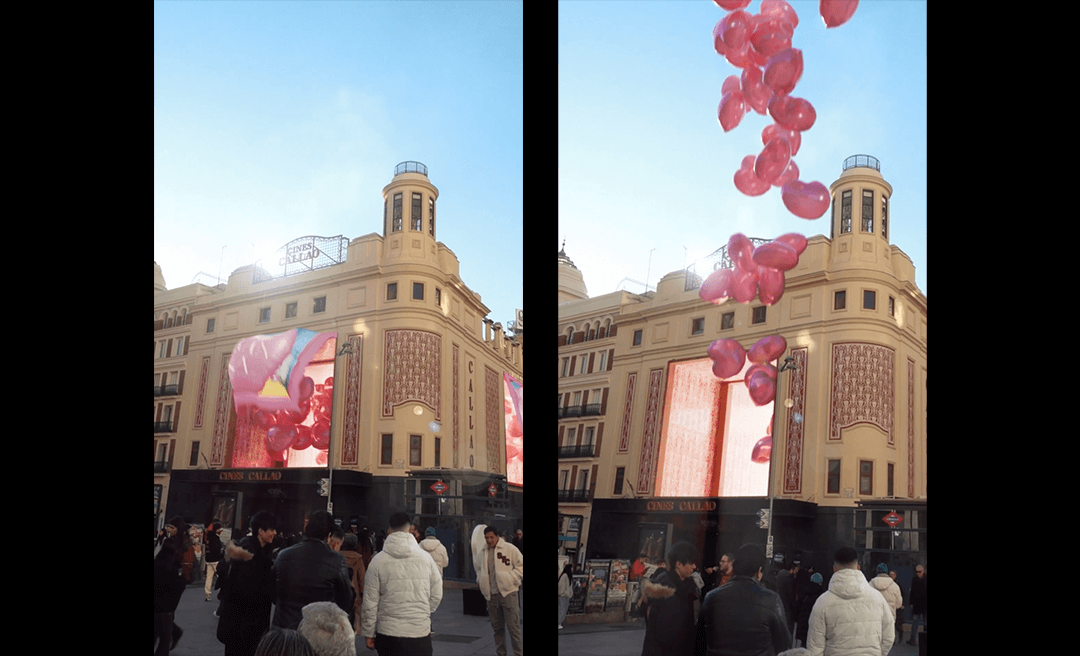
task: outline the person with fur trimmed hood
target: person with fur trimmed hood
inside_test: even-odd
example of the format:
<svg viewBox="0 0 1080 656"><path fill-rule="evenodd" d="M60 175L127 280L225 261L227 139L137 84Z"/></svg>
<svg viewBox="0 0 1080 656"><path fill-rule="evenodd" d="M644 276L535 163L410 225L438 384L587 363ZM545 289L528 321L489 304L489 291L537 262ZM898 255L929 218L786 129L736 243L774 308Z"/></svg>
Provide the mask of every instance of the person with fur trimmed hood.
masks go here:
<svg viewBox="0 0 1080 656"><path fill-rule="evenodd" d="M676 654L692 654L695 635L694 603L699 597L692 575L696 568L698 553L697 548L686 542L677 542L668 549L666 556L668 567L657 569L650 579L642 580L642 601L643 611L646 615L646 632L641 656L672 656Z"/></svg>
<svg viewBox="0 0 1080 656"><path fill-rule="evenodd" d="M270 610L275 597L275 586L271 556L272 543L276 534L277 519L268 511L260 511L253 516L250 523L251 535L243 538L238 542L230 542L225 550L229 563L227 577L222 587L226 592L217 630L217 639L225 644L225 656L253 656L262 636L270 627Z"/></svg>

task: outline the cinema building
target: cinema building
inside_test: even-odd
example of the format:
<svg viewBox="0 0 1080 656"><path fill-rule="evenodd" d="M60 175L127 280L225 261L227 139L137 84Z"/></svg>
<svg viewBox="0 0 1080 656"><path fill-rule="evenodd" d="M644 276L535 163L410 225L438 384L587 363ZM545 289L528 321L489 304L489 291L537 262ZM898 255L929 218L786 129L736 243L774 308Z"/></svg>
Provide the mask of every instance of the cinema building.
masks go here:
<svg viewBox="0 0 1080 656"><path fill-rule="evenodd" d="M284 245L273 260L239 268L217 287L196 284L169 291L155 263L155 527L174 514L198 524L216 519L244 531L253 513L266 509L278 515L281 531L299 532L308 512L328 508L346 529L352 524L383 530L394 511L407 510L422 531L432 525L452 556L447 578L469 578L468 539L477 522L510 530L521 526L523 478L521 417L523 336L520 317L507 329L487 318L489 310L460 277L458 258L436 238L436 190L423 163L403 162L385 189L382 231L357 237L301 237Z"/></svg>
<svg viewBox="0 0 1080 656"><path fill-rule="evenodd" d="M795 269L787 271L784 295L775 305L702 302L697 289L714 268L731 266L724 247L691 269L670 272L646 295L622 291L591 298L565 249L559 253L559 412L560 548L578 562L594 559L659 560L672 542L686 540L696 545L708 565L749 541L769 550L775 560L796 559L831 573L831 555L839 545L855 545L865 568L887 561L908 578L915 563L926 564L927 493L926 474L926 297L915 285L915 268L906 254L890 242L892 186L882 177L878 160L864 155L849 158L833 185L828 235L811 235ZM707 349L715 339L735 339L746 349L771 334L785 337L788 349L772 363L777 369L775 401L759 407L750 400L743 372L724 380L713 375ZM778 235L747 235L760 244ZM767 528L761 516L772 507Z"/></svg>

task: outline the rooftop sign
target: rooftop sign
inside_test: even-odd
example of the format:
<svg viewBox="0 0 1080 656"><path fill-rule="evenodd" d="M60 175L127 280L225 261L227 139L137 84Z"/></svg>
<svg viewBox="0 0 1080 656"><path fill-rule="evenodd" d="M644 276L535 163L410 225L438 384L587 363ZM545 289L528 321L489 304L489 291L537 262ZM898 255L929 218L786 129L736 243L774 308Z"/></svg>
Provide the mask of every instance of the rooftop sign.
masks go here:
<svg viewBox="0 0 1080 656"><path fill-rule="evenodd" d="M349 239L340 235L332 237L306 236L289 242L280 248L270 260L256 263L254 282L260 282L320 269L344 263L346 259Z"/></svg>

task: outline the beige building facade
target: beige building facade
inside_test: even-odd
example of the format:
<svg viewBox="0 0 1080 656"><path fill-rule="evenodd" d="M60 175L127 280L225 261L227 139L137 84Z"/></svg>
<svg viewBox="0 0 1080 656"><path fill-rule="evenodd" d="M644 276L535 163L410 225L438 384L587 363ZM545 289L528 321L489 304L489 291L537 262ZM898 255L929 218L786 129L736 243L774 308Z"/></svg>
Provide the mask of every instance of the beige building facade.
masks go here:
<svg viewBox="0 0 1080 656"><path fill-rule="evenodd" d="M715 268L731 266L722 247L700 272L676 271L662 277L655 292L642 296L624 293L565 301L559 305L560 404L573 389L604 387L603 438L586 450L579 429L570 434L570 421L560 419L560 525L563 542L577 558L638 558L647 539L688 540L698 545L707 563L747 542L765 543L771 531L759 527L758 511L772 504L771 530L775 556L825 560L835 546L852 543L867 562L925 563L926 481L926 296L916 287L914 266L903 250L889 242L891 185L882 177L877 159L861 155L847 160L841 175L833 184L829 236L811 235L795 269L787 271L784 295L775 305L703 302L697 294L702 280ZM776 401L771 415L749 429L772 437L771 458L752 460L748 446L736 454L729 450L734 426L725 423L722 397L719 412L701 390L719 383L710 372L707 350L713 340L735 339L747 350L764 336L783 335L788 346L778 362ZM585 375L568 360L601 346L609 351L606 370ZM710 477L701 487L672 484L708 458ZM700 424L703 440L673 446L678 422ZM560 252L560 285L573 264ZM883 520L895 511L901 522L894 526ZM753 494L723 495L724 490L753 490ZM611 329L594 333L598 320L605 327L610 319ZM696 491L691 495L666 493L677 489ZM749 235L767 242L777 235Z"/></svg>
<svg viewBox="0 0 1080 656"><path fill-rule="evenodd" d="M458 258L436 236L438 191L419 162L404 162L384 190L383 231L354 238L302 237L282 247L279 260L240 267L219 286L194 285L166 291L155 264L155 428L166 429L161 417L171 420L167 433L155 433L156 483L162 485L162 508L156 520L177 514L197 523L217 518L240 528L258 510L272 510L287 531L300 531L305 514L327 507L328 498L319 494L321 480L328 477L333 514L347 527L352 523L382 529L392 511L404 510L415 516L414 524L435 526L444 542L467 544L468 527L480 520L510 528L520 525L522 496L520 423L507 441L507 380L523 382L523 334L492 322L480 296L461 281ZM316 380L318 391L329 401L330 443L325 455L310 448L290 450L286 462L272 460L251 417L237 417L228 371L234 348L245 338L283 334L294 329L333 334L333 349L321 357L333 380ZM464 558L447 569L447 576L468 574ZM156 394L176 378L178 387L170 397ZM440 480L446 488L440 493L432 489Z"/></svg>

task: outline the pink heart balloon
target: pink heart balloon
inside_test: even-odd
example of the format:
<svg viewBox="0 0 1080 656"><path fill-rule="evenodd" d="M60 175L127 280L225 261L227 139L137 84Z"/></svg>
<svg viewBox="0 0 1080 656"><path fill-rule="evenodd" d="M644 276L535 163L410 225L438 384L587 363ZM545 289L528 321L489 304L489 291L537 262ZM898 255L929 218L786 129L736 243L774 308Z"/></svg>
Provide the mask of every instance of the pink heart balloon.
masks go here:
<svg viewBox="0 0 1080 656"><path fill-rule="evenodd" d="M755 343L748 352L748 359L754 363L768 363L777 359L786 351L787 347L786 339L778 335L774 335L761 338Z"/></svg>
<svg viewBox="0 0 1080 656"><path fill-rule="evenodd" d="M723 41L722 36L724 25L724 20L722 17L714 26L712 33L714 49L719 55L727 57L726 56L729 50Z"/></svg>
<svg viewBox="0 0 1080 656"><path fill-rule="evenodd" d="M781 51L791 47L793 32L793 26L779 18L765 17L759 19L750 37L751 46L759 53L767 57L771 57Z"/></svg>
<svg viewBox="0 0 1080 656"><path fill-rule="evenodd" d="M758 441L752 449L751 460L756 463L769 463L771 456L772 443L773 441L771 436L766 436Z"/></svg>
<svg viewBox="0 0 1080 656"><path fill-rule="evenodd" d="M753 244L743 233L735 233L729 239L727 246L727 253L728 257L733 263L738 271L749 271L756 270L757 265L752 261Z"/></svg>
<svg viewBox="0 0 1080 656"><path fill-rule="evenodd" d="M788 48L777 53L770 58L765 68L763 78L764 83L772 89L776 95L787 95L794 89L803 72L803 59L801 49Z"/></svg>
<svg viewBox="0 0 1080 656"><path fill-rule="evenodd" d="M777 18L790 24L793 30L798 26L799 22L797 14L790 4L783 0L763 0L759 9L759 16L767 18Z"/></svg>
<svg viewBox="0 0 1080 656"><path fill-rule="evenodd" d="M807 238L801 234L793 233L787 233L776 238L773 241L784 243L793 247L798 255L801 255L806 248L807 244Z"/></svg>
<svg viewBox="0 0 1080 656"><path fill-rule="evenodd" d="M750 0L713 0L717 5L727 10L734 10L743 8L749 5Z"/></svg>
<svg viewBox="0 0 1080 656"><path fill-rule="evenodd" d="M772 402L775 396L776 381L763 372L759 371L753 375L747 384L751 399L756 406L762 406Z"/></svg>
<svg viewBox="0 0 1080 656"><path fill-rule="evenodd" d="M799 170L794 159L791 159L787 168L783 174L773 182L773 186L781 187L789 181L797 180L799 176Z"/></svg>
<svg viewBox="0 0 1080 656"><path fill-rule="evenodd" d="M754 172L754 163L757 158L753 155L748 155L743 159L741 167L734 175L734 182L737 189L746 195L751 196L758 196L763 194L769 190L771 186L769 183L759 179Z"/></svg>
<svg viewBox="0 0 1080 656"><path fill-rule="evenodd" d="M721 304L731 297L734 280L734 269L719 269L711 274L703 283L699 291L699 295L702 300L716 304Z"/></svg>
<svg viewBox="0 0 1080 656"><path fill-rule="evenodd" d="M740 90L740 77L736 75L729 75L724 82L721 91L722 95L734 90Z"/></svg>
<svg viewBox="0 0 1080 656"><path fill-rule="evenodd" d="M729 48L725 58L734 66L741 69L750 66L756 66L761 65L750 57L749 53L753 50L750 45L749 41L745 41L743 45L740 49Z"/></svg>
<svg viewBox="0 0 1080 656"><path fill-rule="evenodd" d="M721 21L720 36L724 43L730 51L737 51L742 49L748 43L749 32L750 16L747 12L739 10L735 10L726 15Z"/></svg>
<svg viewBox="0 0 1080 656"><path fill-rule="evenodd" d="M837 27L845 23L849 20L856 10L858 5L858 0L820 0L819 7L819 12L827 28Z"/></svg>
<svg viewBox="0 0 1080 656"><path fill-rule="evenodd" d="M742 270L737 270L732 290L734 299L739 303L749 303L757 296L758 277L757 266L751 271Z"/></svg>
<svg viewBox="0 0 1080 656"><path fill-rule="evenodd" d="M711 343L708 349L708 355L714 362L712 369L715 376L726 378L737 375L742 369L745 363L746 352L738 342L732 339L721 339Z"/></svg>
<svg viewBox="0 0 1080 656"><path fill-rule="evenodd" d="M762 81L762 71L754 65L744 68L740 79L742 92L749 106L761 115L766 115L768 104L772 97L772 91Z"/></svg>
<svg viewBox="0 0 1080 656"><path fill-rule="evenodd" d="M804 131L810 129L816 120L816 112L811 104L805 99L784 95L786 96L774 96L768 106L769 112L780 127L798 131Z"/></svg>
<svg viewBox="0 0 1080 656"><path fill-rule="evenodd" d="M785 283L785 276L784 272L771 267L759 266L758 271L758 295L762 303L767 306L774 305L781 297L784 291Z"/></svg>
<svg viewBox="0 0 1080 656"><path fill-rule="evenodd" d="M799 257L794 248L787 244L774 241L760 245L754 250L752 257L755 263L760 266L770 267L782 271L787 271L797 266Z"/></svg>
<svg viewBox="0 0 1080 656"><path fill-rule="evenodd" d="M781 127L774 122L765 127L762 132L762 143L766 144L773 138L777 136L781 136L787 139L791 146L791 156L794 157L798 152L801 142L801 134L799 131Z"/></svg>
<svg viewBox="0 0 1080 656"><path fill-rule="evenodd" d="M747 370L744 376L744 381L748 386L753 376L759 373L763 373L771 378L775 381L777 377L777 371L775 367L767 363L753 363ZM749 360L749 351L747 356Z"/></svg>
<svg viewBox="0 0 1080 656"><path fill-rule="evenodd" d="M830 200L828 189L819 182L804 183L798 180L786 184L780 189L783 202L790 212L801 218L812 220L821 217L828 209Z"/></svg>
<svg viewBox="0 0 1080 656"><path fill-rule="evenodd" d="M734 90L728 92L723 95L717 110L718 120L721 126L725 132L729 131L737 126L741 121L746 111L746 103L742 92L738 90Z"/></svg>
<svg viewBox="0 0 1080 656"><path fill-rule="evenodd" d="M755 162L755 173L758 178L772 184L786 171L790 161L790 144L784 137L776 137L767 143Z"/></svg>

